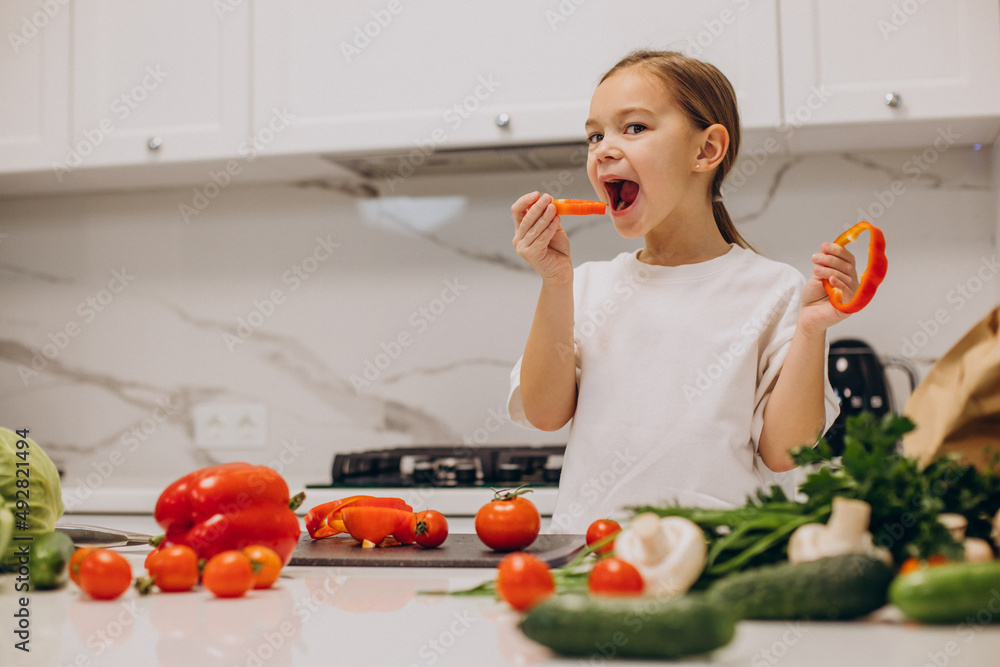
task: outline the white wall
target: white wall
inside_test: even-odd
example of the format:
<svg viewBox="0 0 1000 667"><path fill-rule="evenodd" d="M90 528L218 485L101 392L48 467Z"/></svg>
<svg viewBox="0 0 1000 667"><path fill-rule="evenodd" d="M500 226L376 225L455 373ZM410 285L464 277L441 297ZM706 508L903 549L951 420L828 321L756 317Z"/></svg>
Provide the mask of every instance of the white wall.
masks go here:
<svg viewBox="0 0 1000 667"><path fill-rule="evenodd" d="M65 487L159 486L201 464L237 459L266 463L284 459L283 471L292 484L325 480L334 451L425 442L562 442L566 435L531 432L493 420L506 401L509 370L521 352L535 304L539 282L512 250L509 205L521 192L550 188L558 173L422 178L417 174L402 186L403 201L359 200L329 189L288 185L230 187L188 224L178 210L192 199L189 189L0 200L0 424L27 429L66 470ZM732 179L727 202L743 233L764 254L810 272L809 254L863 216L882 227L888 239L889 275L871 307L831 330L831 339L857 335L885 355L910 356L925 369L997 302L998 282L990 272L985 288L961 298L957 289L975 287L977 268L994 256L999 226L996 150L953 147L924 154L928 170L914 170L918 150L771 158L758 167L745 160L742 179ZM269 410L268 442L264 448L206 451L194 446L192 412L199 403L260 402ZM609 257L635 245L618 238L605 217L567 219L575 263ZM276 289L284 300L231 352L224 338ZM350 380L403 333L411 339L369 385L357 391ZM580 171L561 197L592 197L586 178ZM315 271L296 288L286 273L305 262ZM133 276L119 294L106 290L116 270ZM88 310L87 299L109 299L100 312ZM338 245L328 257L317 239ZM33 358L41 370L22 379ZM420 309L436 309L433 323Z"/></svg>

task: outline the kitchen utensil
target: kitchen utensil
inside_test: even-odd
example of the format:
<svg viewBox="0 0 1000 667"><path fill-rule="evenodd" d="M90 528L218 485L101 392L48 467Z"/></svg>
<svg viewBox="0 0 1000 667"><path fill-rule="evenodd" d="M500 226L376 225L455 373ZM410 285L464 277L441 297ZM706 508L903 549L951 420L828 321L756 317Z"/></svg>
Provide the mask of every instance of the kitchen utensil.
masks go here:
<svg viewBox="0 0 1000 667"><path fill-rule="evenodd" d="M403 545L364 549L354 540L347 536L337 536L313 541L305 532L293 554L290 565L317 566L408 567L496 567L506 554L488 549L475 534L451 533L443 545L432 549L425 549L416 545ZM585 545L584 535L542 534L524 551L534 554L553 567L568 563Z"/></svg>
<svg viewBox="0 0 1000 667"><path fill-rule="evenodd" d="M841 339L831 343L828 361L828 373L830 382L840 401L840 414L824 436L837 456L843 451L844 426L848 417L864 412L870 412L880 417L895 410L885 373L886 368L899 368L907 375L911 393L917 384L915 369L905 360L892 357L880 358L872 347L865 342L857 339Z"/></svg>
<svg viewBox="0 0 1000 667"><path fill-rule="evenodd" d="M60 523L55 526L55 530L65 533L73 540L75 547L117 547L139 545L148 545L152 535L136 533L82 524Z"/></svg>

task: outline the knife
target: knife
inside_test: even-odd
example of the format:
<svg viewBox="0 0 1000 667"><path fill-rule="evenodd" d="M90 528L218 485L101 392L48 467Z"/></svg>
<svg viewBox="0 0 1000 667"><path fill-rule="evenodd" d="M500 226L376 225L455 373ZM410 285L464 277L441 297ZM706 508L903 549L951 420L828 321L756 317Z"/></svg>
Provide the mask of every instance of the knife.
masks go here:
<svg viewBox="0 0 1000 667"><path fill-rule="evenodd" d="M73 540L75 547L118 547L140 545L148 545L152 536L147 534L135 533L90 525L65 523L56 525L54 529L67 535Z"/></svg>

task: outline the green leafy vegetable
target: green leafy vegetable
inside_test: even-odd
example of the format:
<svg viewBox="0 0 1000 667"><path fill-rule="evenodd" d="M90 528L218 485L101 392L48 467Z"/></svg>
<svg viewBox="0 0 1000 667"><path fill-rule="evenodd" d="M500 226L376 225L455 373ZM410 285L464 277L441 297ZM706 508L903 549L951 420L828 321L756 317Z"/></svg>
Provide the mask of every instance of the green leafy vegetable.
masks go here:
<svg viewBox="0 0 1000 667"><path fill-rule="evenodd" d="M831 511L833 498L838 496L866 501L873 508L870 528L875 544L890 549L897 564L912 556L923 558L938 554L954 559L962 559L962 549L936 517L942 512L958 512L969 520L968 536L989 537L991 517L1000 509L1000 479L992 472L983 473L953 457L942 457L921 471L915 458L904 456L899 447L900 438L915 425L906 417L888 414L880 420L868 413L847 419L842 457L838 461L823 438L816 446L794 450L792 457L798 465L817 466L799 487L799 499L789 500L779 486L756 493L741 509L715 510L669 506L645 506L629 508L636 513L651 511L663 516L685 516L701 526L709 541L709 558L699 588L730 572L746 569L785 559L788 540L795 528L806 523L825 522Z"/></svg>
<svg viewBox="0 0 1000 667"><path fill-rule="evenodd" d="M0 569L11 564L11 560L16 548L12 536L30 536L34 538L51 531L64 510L58 472L51 460L37 443L10 430L0 427Z"/></svg>

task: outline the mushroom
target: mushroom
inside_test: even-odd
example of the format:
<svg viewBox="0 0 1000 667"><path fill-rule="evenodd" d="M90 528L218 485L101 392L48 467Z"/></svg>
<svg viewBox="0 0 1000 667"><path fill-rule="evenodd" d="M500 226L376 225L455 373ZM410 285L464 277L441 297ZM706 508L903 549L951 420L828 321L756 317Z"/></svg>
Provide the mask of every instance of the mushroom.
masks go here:
<svg viewBox="0 0 1000 667"><path fill-rule="evenodd" d="M955 541L963 544L966 562L981 562L993 560L993 551L989 543L980 538L967 538L965 535L969 521L962 515L955 513L943 513L938 516L938 521L948 529Z"/></svg>
<svg viewBox="0 0 1000 667"><path fill-rule="evenodd" d="M868 503L858 500L836 497L833 501L830 519L826 524L814 523L802 525L791 535L788 545L788 560L793 563L800 563L844 554L859 553L872 556L892 565L892 556L888 549L874 545L869 530L871 507Z"/></svg>
<svg viewBox="0 0 1000 667"><path fill-rule="evenodd" d="M645 585L645 594L663 598L683 595L701 575L707 559L707 546L705 537L700 527L691 520L678 516L660 517L653 513L645 513L635 517L627 527L623 529L615 541L614 551L616 556L634 565L642 574Z"/></svg>

